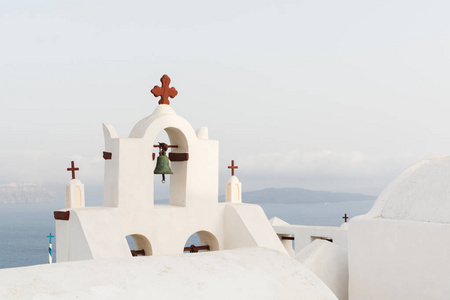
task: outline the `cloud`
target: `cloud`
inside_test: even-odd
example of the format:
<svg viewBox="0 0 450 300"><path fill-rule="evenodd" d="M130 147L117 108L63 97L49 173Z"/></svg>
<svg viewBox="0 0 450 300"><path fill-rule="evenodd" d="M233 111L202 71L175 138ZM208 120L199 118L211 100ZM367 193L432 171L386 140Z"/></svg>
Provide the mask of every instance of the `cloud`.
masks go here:
<svg viewBox="0 0 450 300"><path fill-rule="evenodd" d="M354 192L361 192L371 194L377 194L396 176L414 162L418 160L412 153L401 153L396 155L386 156L355 151L341 152L326 150L303 152L294 150L284 153L278 152L262 153L254 155L244 155L239 158L239 171L238 175L241 180L250 184L249 189L258 189L266 187L283 187L292 186L315 189Z"/></svg>
<svg viewBox="0 0 450 300"><path fill-rule="evenodd" d="M2 160L0 172L0 183L16 182L43 185L51 184L64 185L71 179L71 174L66 169L70 167L70 161L75 161L75 166L81 169L76 172L76 176L86 184L95 185L103 185L103 159L100 155L96 156L82 155L68 155L61 152L32 151L28 151L16 152L0 153L0 155L7 159Z"/></svg>

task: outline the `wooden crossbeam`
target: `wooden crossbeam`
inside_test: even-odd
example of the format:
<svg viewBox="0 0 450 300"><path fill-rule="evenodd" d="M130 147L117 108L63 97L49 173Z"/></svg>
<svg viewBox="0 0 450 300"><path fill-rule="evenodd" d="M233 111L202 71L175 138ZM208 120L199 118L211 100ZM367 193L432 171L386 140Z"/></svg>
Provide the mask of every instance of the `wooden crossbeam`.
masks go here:
<svg viewBox="0 0 450 300"><path fill-rule="evenodd" d="M146 256L145 255L145 250L143 249L141 250L131 250L131 253L133 257L140 255Z"/></svg>
<svg viewBox="0 0 450 300"><path fill-rule="evenodd" d="M210 246L209 245L205 245L199 246L192 245L189 247L184 247L184 251L189 251L191 253L196 253L200 250L208 250L208 251L210 250Z"/></svg>
<svg viewBox="0 0 450 300"><path fill-rule="evenodd" d="M160 143L163 144L168 148L178 148L178 145L168 145L164 143ZM159 145L153 145L153 147L158 148L159 148L162 146L158 144Z"/></svg>
<svg viewBox="0 0 450 300"><path fill-rule="evenodd" d="M172 161L187 161L189 158L189 153L176 153L170 152L169 155L169 160Z"/></svg>
<svg viewBox="0 0 450 300"><path fill-rule="evenodd" d="M54 211L54 216L55 220L59 220L68 221L70 217L70 211Z"/></svg>

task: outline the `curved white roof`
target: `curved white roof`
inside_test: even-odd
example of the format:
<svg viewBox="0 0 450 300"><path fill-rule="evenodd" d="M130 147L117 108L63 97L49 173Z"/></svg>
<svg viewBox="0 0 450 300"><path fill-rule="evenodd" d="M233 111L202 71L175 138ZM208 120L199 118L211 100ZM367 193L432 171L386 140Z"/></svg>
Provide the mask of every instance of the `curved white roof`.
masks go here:
<svg viewBox="0 0 450 300"><path fill-rule="evenodd" d="M439 157L420 161L407 169L388 185L384 191L379 196L369 214L375 217L380 217L388 219L394 219L442 223L450 223L450 157Z"/></svg>
<svg viewBox="0 0 450 300"><path fill-rule="evenodd" d="M154 256L82 261L0 270L1 286L0 284L0 299L154 299L276 299L337 299L327 286L311 272L294 259L277 251L260 248L246 248L233 250L169 256Z"/></svg>

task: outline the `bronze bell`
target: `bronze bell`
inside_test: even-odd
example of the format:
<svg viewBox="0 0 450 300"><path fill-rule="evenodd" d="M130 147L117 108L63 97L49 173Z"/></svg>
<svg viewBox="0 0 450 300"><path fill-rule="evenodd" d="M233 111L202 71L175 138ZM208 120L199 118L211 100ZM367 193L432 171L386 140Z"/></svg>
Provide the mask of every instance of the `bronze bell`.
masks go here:
<svg viewBox="0 0 450 300"><path fill-rule="evenodd" d="M160 150L156 165L154 172L154 174L162 174L162 183L165 183L165 174L173 174L173 173L170 167L169 160L169 159L166 154L167 147L168 146L162 143L160 145Z"/></svg>

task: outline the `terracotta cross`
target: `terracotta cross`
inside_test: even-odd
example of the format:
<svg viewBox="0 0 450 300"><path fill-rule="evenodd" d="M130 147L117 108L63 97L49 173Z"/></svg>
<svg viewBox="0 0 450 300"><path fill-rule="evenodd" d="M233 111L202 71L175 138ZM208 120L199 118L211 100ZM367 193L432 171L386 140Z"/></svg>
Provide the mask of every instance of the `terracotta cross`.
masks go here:
<svg viewBox="0 0 450 300"><path fill-rule="evenodd" d="M162 84L162 87L156 86L151 90L151 93L156 97L161 96L161 100L157 103L161 104L165 104L169 106L170 102L168 98L173 98L178 94L177 90L173 87L168 88L171 81L170 79L167 75L163 75L161 79L160 80Z"/></svg>
<svg viewBox="0 0 450 300"><path fill-rule="evenodd" d="M80 168L75 168L74 163L74 161L71 161L71 168L67 168L67 171L71 171L72 173L72 179L76 179L75 176L75 171L78 171L79 169Z"/></svg>
<svg viewBox="0 0 450 300"><path fill-rule="evenodd" d="M346 215L348 214L345 214L344 217L342 217L345 221L346 223L348 218L350 218Z"/></svg>
<svg viewBox="0 0 450 300"><path fill-rule="evenodd" d="M239 167L234 165L234 160L231 161L231 166L228 166L229 170L230 168L232 172L232 176L234 176L235 170L235 169L239 169L237 168Z"/></svg>

